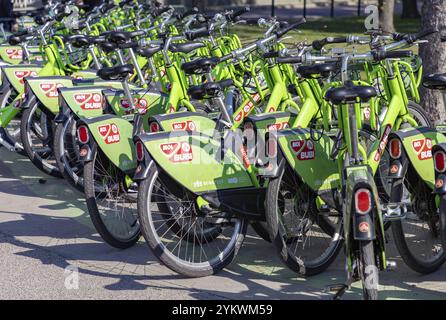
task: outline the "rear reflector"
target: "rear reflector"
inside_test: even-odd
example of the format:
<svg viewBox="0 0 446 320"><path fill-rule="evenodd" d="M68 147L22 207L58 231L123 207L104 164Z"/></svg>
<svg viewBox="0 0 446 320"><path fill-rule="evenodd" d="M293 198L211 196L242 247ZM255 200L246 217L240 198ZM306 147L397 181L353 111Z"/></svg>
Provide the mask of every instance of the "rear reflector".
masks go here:
<svg viewBox="0 0 446 320"><path fill-rule="evenodd" d="M445 172L446 168L446 162L445 164L446 159L446 155L445 152L441 151L437 151L434 155L434 162L435 170L438 172Z"/></svg>
<svg viewBox="0 0 446 320"><path fill-rule="evenodd" d="M150 125L150 132L159 132L159 128L160 130L158 123L156 122L152 122Z"/></svg>
<svg viewBox="0 0 446 320"><path fill-rule="evenodd" d="M142 161L144 158L144 147L142 142L141 141L137 141L135 145L136 149L136 157L138 161Z"/></svg>
<svg viewBox="0 0 446 320"><path fill-rule="evenodd" d="M400 158L401 156L402 150L401 141L398 139L392 139L389 144L390 146L390 154L391 158L396 159Z"/></svg>
<svg viewBox="0 0 446 320"><path fill-rule="evenodd" d="M82 125L78 127L77 131L78 135L78 139L80 143L84 144L88 143L89 139L89 134L88 129L86 126Z"/></svg>
<svg viewBox="0 0 446 320"><path fill-rule="evenodd" d="M371 192L367 189L358 189L355 194L355 203L356 211L361 214L365 214L369 212L371 209L372 205Z"/></svg>

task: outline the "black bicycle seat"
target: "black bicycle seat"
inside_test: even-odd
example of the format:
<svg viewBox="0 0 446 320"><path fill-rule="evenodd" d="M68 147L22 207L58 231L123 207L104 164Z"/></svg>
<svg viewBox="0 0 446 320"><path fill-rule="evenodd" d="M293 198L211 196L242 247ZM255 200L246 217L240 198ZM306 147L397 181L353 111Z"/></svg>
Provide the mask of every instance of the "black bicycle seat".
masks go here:
<svg viewBox="0 0 446 320"><path fill-rule="evenodd" d="M188 90L188 95L193 99L199 100L206 99L210 99L215 97L226 88L234 85L233 79L228 79L218 82L214 82L206 83L195 86L190 87Z"/></svg>
<svg viewBox="0 0 446 320"><path fill-rule="evenodd" d="M105 67L97 71L97 75L102 79L105 80L117 80L121 81L125 79L129 74L133 74L134 65L130 64L125 64L127 65L123 65L114 67Z"/></svg>
<svg viewBox="0 0 446 320"><path fill-rule="evenodd" d="M211 57L213 58L203 58L194 60L190 62L183 63L181 66L182 70L183 70L188 74L202 74L207 72L211 69L215 67L219 62L219 58L215 57Z"/></svg>
<svg viewBox="0 0 446 320"><path fill-rule="evenodd" d="M321 77L325 78L329 76L331 72L335 71L338 67L334 64L322 63L324 64L317 64L309 66L300 66L297 68L297 72L304 78L310 78Z"/></svg>
<svg viewBox="0 0 446 320"><path fill-rule="evenodd" d="M169 47L169 51L174 52L179 52L187 54L188 53L197 49L206 46L202 43L198 42L190 42L188 43L183 43L173 44Z"/></svg>
<svg viewBox="0 0 446 320"><path fill-rule="evenodd" d="M161 46L156 46L152 47L149 47L141 49L138 49L137 52L138 54L147 58L150 58L155 54L163 49L163 47Z"/></svg>
<svg viewBox="0 0 446 320"><path fill-rule="evenodd" d="M325 99L335 105L352 102L356 102L358 98L362 102L366 102L377 95L375 88L371 86L359 86L349 85L342 87L332 88L327 91L325 95Z"/></svg>
<svg viewBox="0 0 446 320"><path fill-rule="evenodd" d="M90 42L87 36L83 35L72 35L68 36L65 36L64 39L65 42L72 43L73 46L78 48L87 47L90 45Z"/></svg>
<svg viewBox="0 0 446 320"><path fill-rule="evenodd" d="M114 31L107 34L107 38L111 41L115 43L123 43L129 41L131 38L131 36L129 32Z"/></svg>
<svg viewBox="0 0 446 320"><path fill-rule="evenodd" d="M110 42L105 42L100 44L101 49L107 53L109 53L117 49L118 48L117 44Z"/></svg>
<svg viewBox="0 0 446 320"><path fill-rule="evenodd" d="M446 74L444 73L442 74L433 74L424 76L422 82L423 86L429 89L438 90L446 90Z"/></svg>

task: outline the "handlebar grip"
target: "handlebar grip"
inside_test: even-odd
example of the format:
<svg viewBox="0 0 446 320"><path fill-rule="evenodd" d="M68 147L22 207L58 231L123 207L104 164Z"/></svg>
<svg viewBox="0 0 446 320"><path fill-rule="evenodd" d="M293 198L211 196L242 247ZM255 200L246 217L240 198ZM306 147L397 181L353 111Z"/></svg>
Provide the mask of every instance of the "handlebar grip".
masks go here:
<svg viewBox="0 0 446 320"><path fill-rule="evenodd" d="M404 50L406 51L391 51L387 52L381 51L374 51L373 53L374 59L378 61L386 59L392 59L409 57L413 56L413 52L409 50Z"/></svg>
<svg viewBox="0 0 446 320"><path fill-rule="evenodd" d="M425 30L419 32L415 34L408 35L406 40L409 44L414 42L418 40L426 37L430 35L438 32L438 29L432 28Z"/></svg>
<svg viewBox="0 0 446 320"><path fill-rule="evenodd" d="M440 37L441 41L442 42L446 42L446 35L443 35Z"/></svg>
<svg viewBox="0 0 446 320"><path fill-rule="evenodd" d="M139 42L135 41L131 42L128 42L120 44L118 44L118 46L120 49L124 49L135 48L139 47Z"/></svg>
<svg viewBox="0 0 446 320"><path fill-rule="evenodd" d="M184 34L189 41L191 41L201 37L208 37L210 36L210 32L207 28L203 28L198 30L186 32Z"/></svg>
<svg viewBox="0 0 446 320"><path fill-rule="evenodd" d="M305 18L301 18L300 20L294 23L293 23L287 27L283 29L276 32L277 39L278 38L280 38L290 31L305 23L306 21L306 19Z"/></svg>
<svg viewBox="0 0 446 320"><path fill-rule="evenodd" d="M347 41L347 37L327 37L321 40L316 40L312 42L312 48L318 51L322 50L323 47L328 44L341 43L346 43Z"/></svg>
<svg viewBox="0 0 446 320"><path fill-rule="evenodd" d="M279 57L279 51L270 51L272 52L267 52L262 55L264 59L265 58L275 58Z"/></svg>
<svg viewBox="0 0 446 320"><path fill-rule="evenodd" d="M302 61L302 57L298 56L299 57L281 57L276 60L277 63L282 64L292 64L301 63Z"/></svg>
<svg viewBox="0 0 446 320"><path fill-rule="evenodd" d="M199 13L199 12L198 8L194 7L190 10L188 10L184 12L177 15L177 19L180 20L182 20L187 17L191 15L193 15Z"/></svg>
<svg viewBox="0 0 446 320"><path fill-rule="evenodd" d="M226 16L228 20L233 21L238 17L250 11L250 7L244 7L232 13L230 13Z"/></svg>

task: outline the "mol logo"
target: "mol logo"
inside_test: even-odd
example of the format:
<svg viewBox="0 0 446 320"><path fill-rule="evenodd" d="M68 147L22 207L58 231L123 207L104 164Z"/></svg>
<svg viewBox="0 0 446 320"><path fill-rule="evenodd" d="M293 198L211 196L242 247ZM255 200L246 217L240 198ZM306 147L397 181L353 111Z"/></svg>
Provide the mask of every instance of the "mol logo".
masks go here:
<svg viewBox="0 0 446 320"><path fill-rule="evenodd" d="M257 93L252 96L252 100L250 100L247 104L243 106L242 110L240 110L234 118L235 122L239 122L249 115L249 114L254 107L255 105L260 99L261 98L259 94Z"/></svg>
<svg viewBox="0 0 446 320"><path fill-rule="evenodd" d="M20 84L23 84L24 82L24 78L29 76L32 77L37 76L37 72L32 70L22 70L18 71L15 71L14 74L17 79L18 79Z"/></svg>
<svg viewBox="0 0 446 320"><path fill-rule="evenodd" d="M374 157L374 160L378 162L381 158L388 141L388 138L391 131L391 126L392 125L388 124L385 129L379 145L379 147Z"/></svg>
<svg viewBox="0 0 446 320"><path fill-rule="evenodd" d="M194 131L196 130L196 126L194 122L190 120L186 121L179 122L173 123L172 124L172 129L175 131Z"/></svg>
<svg viewBox="0 0 446 320"><path fill-rule="evenodd" d="M298 159L303 161L306 160L310 160L315 158L314 142L311 140L293 140L295 141L291 141L291 147L296 154Z"/></svg>
<svg viewBox="0 0 446 320"><path fill-rule="evenodd" d="M13 49L11 48L6 50L6 53L9 59L14 60L21 60L23 57L23 50L21 49Z"/></svg>
<svg viewBox="0 0 446 320"><path fill-rule="evenodd" d="M432 157L432 140L428 138L421 138L423 139L419 139L412 141L412 146L415 152L417 153L419 160L424 160L433 158Z"/></svg>
<svg viewBox="0 0 446 320"><path fill-rule="evenodd" d="M168 156L170 161L174 163L176 163L189 162L193 160L193 154L191 145L187 142L183 142L179 143L175 142L173 143L165 143L160 145L160 148L163 153L167 156Z"/></svg>
<svg viewBox="0 0 446 320"><path fill-rule="evenodd" d="M286 122L281 122L273 124L271 124L267 126L267 130L268 132L281 130L282 129L288 128L289 126L288 122L284 121Z"/></svg>
<svg viewBox="0 0 446 320"><path fill-rule="evenodd" d="M103 137L106 144L111 144L120 142L120 135L118 126L116 124L112 123L113 124L105 124L98 127L98 130L101 136Z"/></svg>
<svg viewBox="0 0 446 320"><path fill-rule="evenodd" d="M77 104L84 110L90 110L101 109L102 107L102 94L96 93L90 93L86 94L82 93L83 94L76 94L75 93L74 98Z"/></svg>
<svg viewBox="0 0 446 320"><path fill-rule="evenodd" d="M139 113L143 114L147 111L148 103L146 99L142 98L134 98L133 101L134 104L137 109L138 109ZM131 105L128 100L124 98L120 100L120 106L124 109L125 109L124 113L128 114L132 112L131 107Z"/></svg>
<svg viewBox="0 0 446 320"><path fill-rule="evenodd" d="M51 83L42 83L41 85L40 83L40 88L44 93L46 97L50 98L54 98L58 97L58 93L57 88L63 87L64 85L60 83L55 83L57 84Z"/></svg>

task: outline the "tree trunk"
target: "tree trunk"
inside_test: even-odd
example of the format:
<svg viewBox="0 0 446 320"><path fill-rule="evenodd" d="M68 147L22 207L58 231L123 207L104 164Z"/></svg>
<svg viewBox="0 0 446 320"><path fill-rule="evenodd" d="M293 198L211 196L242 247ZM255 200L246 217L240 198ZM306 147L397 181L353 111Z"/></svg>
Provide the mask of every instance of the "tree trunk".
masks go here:
<svg viewBox="0 0 446 320"><path fill-rule="evenodd" d="M429 43L421 44L420 47L420 55L423 60L424 74L442 73L446 72L446 45L440 42L440 33L437 33L428 37ZM435 28L439 30L444 30L446 27L446 1L442 0L424 0L422 10L422 28L425 30ZM437 124L446 120L446 112L442 92L435 90L435 91L426 89L422 87L421 90L421 103L423 107L431 117L432 121Z"/></svg>
<svg viewBox="0 0 446 320"><path fill-rule="evenodd" d="M420 14L418 10L417 4L417 0L402 0L403 7L402 10L402 16L400 16L404 19L409 18L420 18Z"/></svg>
<svg viewBox="0 0 446 320"><path fill-rule="evenodd" d="M380 0L378 1L379 7L379 19L380 27L383 31L390 32L394 32L395 30L393 20L394 8L395 0Z"/></svg>

